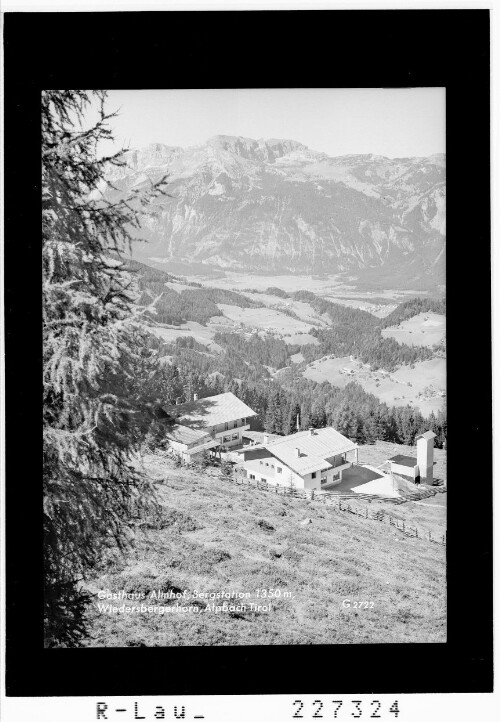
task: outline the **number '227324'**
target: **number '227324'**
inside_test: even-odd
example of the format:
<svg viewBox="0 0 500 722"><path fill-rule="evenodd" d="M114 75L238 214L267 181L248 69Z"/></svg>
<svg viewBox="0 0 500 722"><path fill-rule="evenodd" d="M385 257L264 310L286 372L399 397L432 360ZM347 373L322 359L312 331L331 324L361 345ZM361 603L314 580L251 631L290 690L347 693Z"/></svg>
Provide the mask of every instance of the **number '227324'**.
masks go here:
<svg viewBox="0 0 500 722"><path fill-rule="evenodd" d="M295 700L293 703L294 710L293 719L331 719L351 718L358 719L364 717L370 719L382 719L384 714L385 719L388 719L387 713L391 713L396 719L400 713L398 701L396 699L389 707L383 708L382 703L378 700L373 700L370 702L359 700L351 700L347 701L339 700L332 700L326 704L321 700L315 700L312 704L312 710L306 711L305 704L302 700Z"/></svg>

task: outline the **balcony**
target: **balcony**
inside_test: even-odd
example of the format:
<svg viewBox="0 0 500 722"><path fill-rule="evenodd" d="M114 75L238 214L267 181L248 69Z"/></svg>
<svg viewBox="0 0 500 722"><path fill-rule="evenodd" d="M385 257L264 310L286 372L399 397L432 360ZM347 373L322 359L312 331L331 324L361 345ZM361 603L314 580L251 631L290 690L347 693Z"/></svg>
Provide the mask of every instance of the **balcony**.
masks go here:
<svg viewBox="0 0 500 722"><path fill-rule="evenodd" d="M350 467L352 464L352 462L347 460L344 457L340 456L336 457L326 460L331 464L332 469L333 469L337 472ZM331 469L327 470L331 472Z"/></svg>
<svg viewBox="0 0 500 722"><path fill-rule="evenodd" d="M230 434L235 431L241 432L249 429L250 424L244 424L240 422L235 425L233 423L229 424L227 429L223 426L219 427L210 434L212 438L220 437L224 435Z"/></svg>
<svg viewBox="0 0 500 722"><path fill-rule="evenodd" d="M220 441L213 436L215 435L208 435L202 439L197 441L192 444L188 445L187 450L190 454L194 454L220 445Z"/></svg>

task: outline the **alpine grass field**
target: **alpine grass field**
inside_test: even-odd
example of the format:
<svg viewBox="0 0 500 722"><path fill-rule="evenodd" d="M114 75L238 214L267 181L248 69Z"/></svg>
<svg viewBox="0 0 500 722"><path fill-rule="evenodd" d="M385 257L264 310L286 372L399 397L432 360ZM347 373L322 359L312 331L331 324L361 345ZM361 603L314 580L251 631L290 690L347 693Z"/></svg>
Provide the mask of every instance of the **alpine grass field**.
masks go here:
<svg viewBox="0 0 500 722"><path fill-rule="evenodd" d="M446 642L446 547L420 539L410 539L393 527L289 496L280 496L223 480L218 469L198 470L177 467L165 454L145 455L140 465L155 484L162 507L160 515L137 527L135 548L125 559L113 551L103 559L94 579L85 587L93 595L89 613L90 637L83 643L87 646L177 646L278 644ZM424 500L436 510L409 502L394 507L382 502L365 502L372 508L389 510L395 517L425 524L434 532L443 529L446 495L439 494L436 503L433 498ZM139 604L126 598L119 601L103 598L109 593L142 594L142 605L162 607L164 612L119 612L121 606ZM224 599L196 598L193 594L222 592L251 593L246 599L226 599L227 611L221 609ZM177 605L197 606L199 611L167 611ZM188 592L182 599L158 598L158 594L181 593ZM279 592L269 600L256 590ZM377 445L365 448L374 460ZM250 604L271 608L256 611Z"/></svg>

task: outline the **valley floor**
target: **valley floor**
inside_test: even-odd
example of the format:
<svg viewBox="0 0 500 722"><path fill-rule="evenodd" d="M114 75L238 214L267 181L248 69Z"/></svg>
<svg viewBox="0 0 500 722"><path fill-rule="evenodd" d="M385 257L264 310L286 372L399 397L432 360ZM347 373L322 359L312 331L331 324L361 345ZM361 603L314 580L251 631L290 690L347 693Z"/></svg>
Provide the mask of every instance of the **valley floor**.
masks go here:
<svg viewBox="0 0 500 722"><path fill-rule="evenodd" d="M446 547L410 538L390 526L291 497L279 496L223 480L216 469L203 472L174 467L172 461L160 453L143 457L143 468L156 485L163 508L162 515L137 534L135 549L124 559L110 553L88 588L95 597L91 609L91 636L86 646L167 646L422 642L444 642L446 638ZM424 501L437 509L412 503L392 507L391 514L434 529L445 525L444 494ZM163 605L163 611L133 612L105 610L109 600L98 599L107 592L142 593L146 607ZM217 611L222 601L194 598L195 592L215 593L223 591L249 594L246 598L226 602L238 606ZM360 462L373 463L388 450L363 447ZM153 592L186 592L182 600L157 601ZM119 610L124 601L111 601ZM353 606L353 601L363 603L360 609Z"/></svg>

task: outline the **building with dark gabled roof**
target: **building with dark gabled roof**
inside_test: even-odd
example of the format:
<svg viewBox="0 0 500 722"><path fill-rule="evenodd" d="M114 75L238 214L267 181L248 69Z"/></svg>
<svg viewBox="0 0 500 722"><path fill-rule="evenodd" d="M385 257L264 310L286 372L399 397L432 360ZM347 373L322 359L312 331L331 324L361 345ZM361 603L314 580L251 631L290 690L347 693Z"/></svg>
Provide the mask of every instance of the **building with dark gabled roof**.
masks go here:
<svg viewBox="0 0 500 722"><path fill-rule="evenodd" d="M417 483L419 480L419 470L416 457L398 454L386 460L389 461L391 473L397 474L404 477L408 477Z"/></svg>
<svg viewBox="0 0 500 722"><path fill-rule="evenodd" d="M255 412L231 392L216 395L199 399L181 404L164 406L163 410L174 422L173 426L168 430L166 435L172 449L182 457L184 461L189 462L204 452L230 448L242 444L242 433L250 428L250 418L257 416Z"/></svg>
<svg viewBox="0 0 500 722"><path fill-rule="evenodd" d="M386 460L390 463L391 472L403 476L409 477L417 483L433 484L434 446L434 439L436 435L431 431L426 431L416 437L417 457L398 454Z"/></svg>

